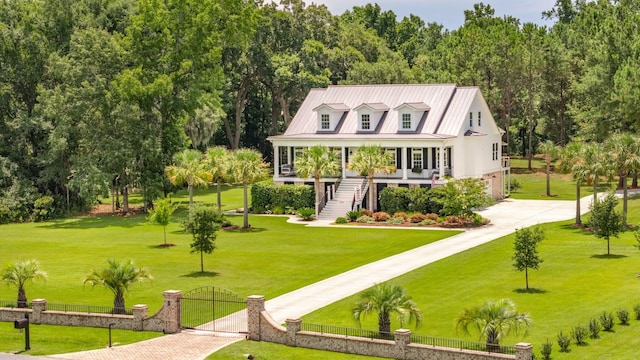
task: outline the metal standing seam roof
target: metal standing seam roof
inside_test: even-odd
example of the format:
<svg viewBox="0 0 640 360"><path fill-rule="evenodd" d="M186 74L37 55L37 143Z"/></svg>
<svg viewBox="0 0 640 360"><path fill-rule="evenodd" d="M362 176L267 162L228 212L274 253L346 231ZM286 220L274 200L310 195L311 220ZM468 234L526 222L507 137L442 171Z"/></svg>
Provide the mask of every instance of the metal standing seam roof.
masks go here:
<svg viewBox="0 0 640 360"><path fill-rule="evenodd" d="M273 139L298 138L327 138L327 134L318 133L317 111L323 104L334 110L348 112L338 133L328 135L332 138L367 138L371 136L382 139L395 138L445 138L457 135L463 125L478 88L474 87L458 87L454 84L424 84L420 85L341 85L312 89L304 100L289 126L283 135L271 137ZM420 133L398 134L399 115L397 108L407 104L417 110L428 111L428 115ZM354 109L365 105L374 109L388 112L378 133L372 134L357 133L358 123L357 113Z"/></svg>

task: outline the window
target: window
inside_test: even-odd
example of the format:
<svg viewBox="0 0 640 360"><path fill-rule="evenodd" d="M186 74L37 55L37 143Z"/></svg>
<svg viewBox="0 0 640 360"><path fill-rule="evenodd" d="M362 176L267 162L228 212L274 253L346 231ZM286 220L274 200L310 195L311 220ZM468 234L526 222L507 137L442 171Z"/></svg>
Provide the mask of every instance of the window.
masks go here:
<svg viewBox="0 0 640 360"><path fill-rule="evenodd" d="M294 150L294 156L293 160L294 160L303 154L305 148L303 147L295 147Z"/></svg>
<svg viewBox="0 0 640 360"><path fill-rule="evenodd" d="M498 150L499 150L498 145L499 147L498 143L493 143L492 146L492 160L498 160L499 155Z"/></svg>
<svg viewBox="0 0 640 360"><path fill-rule="evenodd" d="M402 129L411 129L411 114L407 113L403 113L402 116Z"/></svg>
<svg viewBox="0 0 640 360"><path fill-rule="evenodd" d="M444 168L447 168L448 166L448 151L446 147L444 150L443 148L443 152L444 158L443 156L444 164ZM439 148L436 152L436 165L439 169L440 163L440 152Z"/></svg>
<svg viewBox="0 0 640 360"><path fill-rule="evenodd" d="M371 124L370 115L368 114L362 114L361 117L361 129L364 130L370 130Z"/></svg>
<svg viewBox="0 0 640 360"><path fill-rule="evenodd" d="M279 147L280 155L280 164L287 164L289 163L288 159L289 147Z"/></svg>
<svg viewBox="0 0 640 360"><path fill-rule="evenodd" d="M472 127L473 125L473 114L471 111L469 114L469 126Z"/></svg>
<svg viewBox="0 0 640 360"><path fill-rule="evenodd" d="M478 126L481 126L481 112L478 112Z"/></svg>
<svg viewBox="0 0 640 360"><path fill-rule="evenodd" d="M411 150L412 158L412 169L417 168L422 169L423 167L423 152L421 148L414 148Z"/></svg>
<svg viewBox="0 0 640 360"><path fill-rule="evenodd" d="M321 114L321 129L326 130L330 129L330 115L328 114Z"/></svg>
<svg viewBox="0 0 640 360"><path fill-rule="evenodd" d="M390 163L394 166L397 167L397 165L396 148L386 148L382 151L386 154L390 154L392 158L392 162Z"/></svg>

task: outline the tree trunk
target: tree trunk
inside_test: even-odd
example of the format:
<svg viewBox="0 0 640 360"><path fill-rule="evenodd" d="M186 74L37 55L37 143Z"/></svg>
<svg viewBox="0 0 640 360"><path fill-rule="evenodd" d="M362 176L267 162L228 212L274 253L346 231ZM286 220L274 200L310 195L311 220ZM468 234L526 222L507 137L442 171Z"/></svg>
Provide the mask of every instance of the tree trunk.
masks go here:
<svg viewBox="0 0 640 360"><path fill-rule="evenodd" d="M391 324L390 317L388 313L381 312L378 316L379 335L383 338L387 338L390 337L391 333Z"/></svg>
<svg viewBox="0 0 640 360"><path fill-rule="evenodd" d="M369 185L368 187L369 197L369 207L373 213L376 211L376 205L374 189L373 175L368 176L368 181Z"/></svg>
<svg viewBox="0 0 640 360"><path fill-rule="evenodd" d="M610 255L610 241L609 237L606 238L607 242L607 255Z"/></svg>
<svg viewBox="0 0 640 360"><path fill-rule="evenodd" d="M129 212L129 208L128 191L128 187L125 186L123 189L123 211L124 213L128 213Z"/></svg>
<svg viewBox="0 0 640 360"><path fill-rule="evenodd" d="M598 200L597 195L597 185L598 181L597 180L597 176L593 181L593 202L594 206L595 204Z"/></svg>
<svg viewBox="0 0 640 360"><path fill-rule="evenodd" d="M164 238L164 242L165 246L167 244L166 237L166 226L163 226Z"/></svg>
<svg viewBox="0 0 640 360"><path fill-rule="evenodd" d="M188 184L189 200L189 214L191 215L193 211L193 188L191 184Z"/></svg>
<svg viewBox="0 0 640 360"><path fill-rule="evenodd" d="M317 217L319 214L319 208L321 200L322 200L320 194L321 194L320 189L320 180L319 176L315 176L314 178L315 196L315 212Z"/></svg>
<svg viewBox="0 0 640 360"><path fill-rule="evenodd" d="M125 303L123 295L124 294L118 293L114 296L114 304L113 313L116 314L124 314L126 313L125 308Z"/></svg>
<svg viewBox="0 0 640 360"><path fill-rule="evenodd" d="M529 290L528 281L528 268L525 268L525 272L526 286L526 290Z"/></svg>
<svg viewBox="0 0 640 360"><path fill-rule="evenodd" d="M627 216L628 206L627 202L628 198L627 179L625 175L623 182L623 204L622 223L623 227L626 231L627 220Z"/></svg>
<svg viewBox="0 0 640 360"><path fill-rule="evenodd" d="M580 205L580 191L581 181L579 180L577 181L576 190L576 198L577 196L576 203L576 220L575 224L577 225L581 225Z"/></svg>
<svg viewBox="0 0 640 360"><path fill-rule="evenodd" d="M201 273L204 273L203 260L203 252L201 249L200 253L200 257L201 269Z"/></svg>
<svg viewBox="0 0 640 360"><path fill-rule="evenodd" d="M492 352L499 352L500 347L499 344L498 335L497 330L493 329L490 329L487 334L487 342L486 340L487 351Z"/></svg>
<svg viewBox="0 0 640 360"><path fill-rule="evenodd" d="M546 196L549 197L551 196L550 189L550 158L546 156L545 155L546 165Z"/></svg>
<svg viewBox="0 0 640 360"><path fill-rule="evenodd" d="M25 290L23 287L19 287L18 292L17 303L17 307L20 308L27 308L27 299Z"/></svg>
<svg viewBox="0 0 640 360"><path fill-rule="evenodd" d="M245 181L245 183L243 183L243 187L244 201L243 199L244 209L243 214L244 220L243 225L243 229L247 229L249 228L248 215L248 185Z"/></svg>
<svg viewBox="0 0 640 360"><path fill-rule="evenodd" d="M221 209L221 188L220 179L218 179L217 186L217 202L218 210L220 213Z"/></svg>

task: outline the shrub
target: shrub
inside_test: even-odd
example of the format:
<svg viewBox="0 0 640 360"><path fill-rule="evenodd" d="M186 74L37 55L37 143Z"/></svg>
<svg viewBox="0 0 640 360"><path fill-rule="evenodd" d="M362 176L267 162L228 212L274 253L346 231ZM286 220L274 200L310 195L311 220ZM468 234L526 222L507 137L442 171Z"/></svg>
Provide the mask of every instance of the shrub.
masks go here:
<svg viewBox="0 0 640 360"><path fill-rule="evenodd" d="M571 336L577 345L586 345L585 339L586 339L589 333L589 331L586 326L578 325L573 328L571 332Z"/></svg>
<svg viewBox="0 0 640 360"><path fill-rule="evenodd" d="M284 214L284 210L283 207L279 206L280 205L275 205L271 210L273 214L277 215L281 215Z"/></svg>
<svg viewBox="0 0 640 360"><path fill-rule="evenodd" d="M373 214L372 211L362 208L364 209L360 209L360 216L363 216L372 217Z"/></svg>
<svg viewBox="0 0 640 360"><path fill-rule="evenodd" d="M408 219L408 217L406 213L404 212L396 212L393 216L393 218L400 218L404 221L407 221Z"/></svg>
<svg viewBox="0 0 640 360"><path fill-rule="evenodd" d="M409 220L412 223L419 223L424 220L427 219L426 215L421 213L414 213L416 214L412 214Z"/></svg>
<svg viewBox="0 0 640 360"><path fill-rule="evenodd" d="M394 213L399 211L403 211L407 210L409 201L408 193L410 189L403 187L386 187L381 190L379 194L380 204L381 210L390 213Z"/></svg>
<svg viewBox="0 0 640 360"><path fill-rule="evenodd" d="M384 212L377 212L372 215L372 216L376 222L382 222L386 221L390 219L390 215L388 213Z"/></svg>
<svg viewBox="0 0 640 360"><path fill-rule="evenodd" d="M391 224L397 225L401 225L406 221L401 217L392 217L386 221L386 223Z"/></svg>
<svg viewBox="0 0 640 360"><path fill-rule="evenodd" d="M373 223L375 222L373 218L369 216L363 215L356 220L356 222L361 223Z"/></svg>
<svg viewBox="0 0 640 360"><path fill-rule="evenodd" d="M613 329L614 325L614 319L612 314L610 313L603 312L600 316L600 322L604 331L610 331Z"/></svg>
<svg viewBox="0 0 640 360"><path fill-rule="evenodd" d="M360 211L349 211L346 213L346 217L350 220L349 221L353 222L357 220L360 215Z"/></svg>
<svg viewBox="0 0 640 360"><path fill-rule="evenodd" d="M540 352L543 360L550 360L551 358L552 348L552 344L547 340L546 342L542 344Z"/></svg>
<svg viewBox="0 0 640 360"><path fill-rule="evenodd" d="M429 213L425 215L428 220L431 220L435 222L439 221L438 220L438 215L434 213Z"/></svg>
<svg viewBox="0 0 640 360"><path fill-rule="evenodd" d="M634 314L635 314L635 318L636 320L640 320L640 304L635 304L633 308Z"/></svg>
<svg viewBox="0 0 640 360"><path fill-rule="evenodd" d="M593 318L592 318L589 323L589 328L590 338L595 339L599 338L599 332L600 332L602 328L600 324L597 319Z"/></svg>
<svg viewBox="0 0 640 360"><path fill-rule="evenodd" d="M629 313L627 309L619 308L616 313L621 325L628 325L629 323Z"/></svg>
<svg viewBox="0 0 640 360"><path fill-rule="evenodd" d="M308 208L302 208L298 210L297 215L305 221L309 221L314 219L315 215L315 209L306 207Z"/></svg>
<svg viewBox="0 0 640 360"><path fill-rule="evenodd" d="M55 213L54 198L51 196L45 195L35 200L34 205L32 216L34 221L38 222L39 221L45 221L53 218Z"/></svg>
<svg viewBox="0 0 640 360"><path fill-rule="evenodd" d="M560 332L557 336L557 342L560 348L559 352L565 352L565 353L570 351L569 349L571 342L570 336L564 335L562 331L560 331Z"/></svg>
<svg viewBox="0 0 640 360"><path fill-rule="evenodd" d="M283 209L290 207L297 209L315 206L315 194L312 186L304 185L294 185L290 184L284 185L277 185L265 180L265 182L254 183L251 187L251 207L254 211L262 209L273 209L277 206Z"/></svg>
<svg viewBox="0 0 640 360"><path fill-rule="evenodd" d="M474 212L472 216L473 224L477 226L484 225L488 224L490 221L489 219L484 218L479 214L475 213Z"/></svg>
<svg viewBox="0 0 640 360"><path fill-rule="evenodd" d="M434 220L428 219L426 219L422 221L417 224L421 226L425 226L434 225L436 222Z"/></svg>
<svg viewBox="0 0 640 360"><path fill-rule="evenodd" d="M347 218L345 217L338 217L337 219L336 217L335 223L338 224L347 224L349 222Z"/></svg>
<svg viewBox="0 0 640 360"><path fill-rule="evenodd" d="M511 178L510 183L510 188L511 192L516 192L522 188L522 186L520 182L516 179L515 178Z"/></svg>

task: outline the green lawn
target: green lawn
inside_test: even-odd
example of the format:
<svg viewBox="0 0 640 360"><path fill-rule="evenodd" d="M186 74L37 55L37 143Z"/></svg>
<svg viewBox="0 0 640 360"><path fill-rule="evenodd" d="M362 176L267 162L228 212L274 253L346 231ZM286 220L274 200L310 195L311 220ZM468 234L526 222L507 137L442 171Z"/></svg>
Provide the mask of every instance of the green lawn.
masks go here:
<svg viewBox="0 0 640 360"><path fill-rule="evenodd" d="M489 299L510 298L517 304L519 310L529 312L534 323L527 336L510 336L503 340L504 344L512 345L519 341L532 342L537 350L547 338L554 343L554 359L598 359L602 358L635 359L640 341L637 335L640 330L640 321L632 320L630 326L616 325L614 333L602 333L601 339L588 339L589 346L581 347L573 345L570 354L560 354L555 339L560 329L567 335L575 325L584 325L604 311L615 313L618 308L626 308L633 318L632 306L640 302L640 282L637 278L640 268L640 251L635 247L637 243L631 231L620 235L620 239L611 238L611 256L606 256L606 241L571 226L571 221L542 225L548 237L538 246L543 261L539 270L530 272L530 286L537 290L524 293L524 274L513 270L511 261L514 234L429 265L393 280L392 283L404 286L422 310L425 318L424 326L414 331L420 334L443 337L479 340L477 335L468 336L455 330L454 320L461 309L477 305ZM350 327L357 327L350 317L350 307L358 298L353 296L303 317L304 322ZM630 223L640 223L640 198L630 201ZM365 329L376 329L375 316L362 324Z"/></svg>
<svg viewBox="0 0 640 360"><path fill-rule="evenodd" d="M285 217L265 216L250 217L253 231L220 231L216 242L217 248L212 255L205 255L205 273L199 273L199 256L189 253L191 237L181 231L177 219L167 229L167 241L177 245L169 248L157 247L163 242L162 227L147 224L143 216L105 216L101 217L81 217L42 223L35 223L0 225L0 242L2 246L0 265L12 260L33 258L39 261L48 275L48 282L28 284L27 298L44 298L51 303L65 303L110 306L113 298L110 292L100 287L83 286L83 279L90 269L104 267L108 258L133 259L137 265L149 267L154 280L134 285L126 299L126 305L149 304L149 314L155 313L162 305L162 291L172 289L189 290L203 286L215 286L229 289L243 296L262 295L271 298L357 267L455 234L449 231L426 231L342 228L312 228L287 223ZM0 284L0 299L11 300L16 298L15 288ZM22 346L18 337L15 342L0 342L0 351L14 351ZM222 199L232 198L229 193L241 193L241 189L227 189ZM242 216L232 216L231 221L241 225ZM74 343L69 343L65 351L79 350ZM102 347L103 341L82 347ZM205 195L215 198L215 191ZM236 203L227 208L237 208Z"/></svg>

